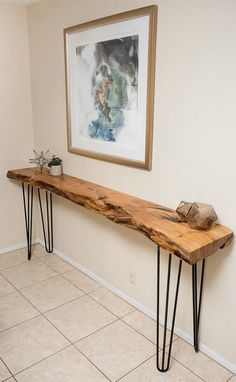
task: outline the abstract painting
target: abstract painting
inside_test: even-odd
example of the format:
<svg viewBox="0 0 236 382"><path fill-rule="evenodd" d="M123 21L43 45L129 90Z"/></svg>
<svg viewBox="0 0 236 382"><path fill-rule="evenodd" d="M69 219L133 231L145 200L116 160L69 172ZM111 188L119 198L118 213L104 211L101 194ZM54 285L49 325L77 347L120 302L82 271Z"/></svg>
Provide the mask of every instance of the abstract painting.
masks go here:
<svg viewBox="0 0 236 382"><path fill-rule="evenodd" d="M125 125L128 129L129 117L137 111L138 103L138 35L105 41L83 46L78 46L76 50L78 62L78 73L79 81L85 85L80 88L79 101L78 107L82 110L85 108L84 99L86 99L86 107L87 111L86 116L87 120L85 124L80 126L81 136L113 142L117 142L119 138L119 133ZM89 94L85 97L85 91Z"/></svg>
<svg viewBox="0 0 236 382"><path fill-rule="evenodd" d="M152 6L101 19L74 27L65 30L66 65L67 97L68 136L68 148L71 152L96 158L139 167L150 168L152 125L152 118L149 113L153 113L154 86L150 81L154 81L154 70L155 54L150 60L150 48L155 40L154 36L150 32L150 22L155 20L156 6Z"/></svg>

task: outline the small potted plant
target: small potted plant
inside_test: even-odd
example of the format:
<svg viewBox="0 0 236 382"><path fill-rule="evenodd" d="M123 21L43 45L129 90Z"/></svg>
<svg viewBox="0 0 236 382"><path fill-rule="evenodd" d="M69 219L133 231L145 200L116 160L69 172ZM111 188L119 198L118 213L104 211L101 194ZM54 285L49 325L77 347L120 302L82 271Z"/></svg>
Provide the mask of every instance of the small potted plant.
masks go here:
<svg viewBox="0 0 236 382"><path fill-rule="evenodd" d="M62 159L54 155L53 155L49 162L48 161L48 166L50 170L50 175L57 176L63 175L62 174Z"/></svg>

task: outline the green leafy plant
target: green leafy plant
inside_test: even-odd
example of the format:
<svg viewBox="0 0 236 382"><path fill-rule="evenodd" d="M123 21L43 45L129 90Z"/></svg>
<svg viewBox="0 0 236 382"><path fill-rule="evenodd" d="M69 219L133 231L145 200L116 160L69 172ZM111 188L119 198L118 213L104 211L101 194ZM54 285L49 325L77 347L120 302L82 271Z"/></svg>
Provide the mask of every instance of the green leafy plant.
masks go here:
<svg viewBox="0 0 236 382"><path fill-rule="evenodd" d="M58 166L62 164L62 159L53 155L49 162L48 163L48 167L54 166Z"/></svg>

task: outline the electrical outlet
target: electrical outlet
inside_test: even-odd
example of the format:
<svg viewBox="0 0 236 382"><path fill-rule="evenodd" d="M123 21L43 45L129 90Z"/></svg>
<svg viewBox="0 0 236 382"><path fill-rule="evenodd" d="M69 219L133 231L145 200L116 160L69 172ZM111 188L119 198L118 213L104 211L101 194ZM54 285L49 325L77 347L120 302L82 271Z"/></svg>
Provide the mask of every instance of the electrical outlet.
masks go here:
<svg viewBox="0 0 236 382"><path fill-rule="evenodd" d="M136 284L136 272L132 270L130 270L129 273L129 282L134 285Z"/></svg>

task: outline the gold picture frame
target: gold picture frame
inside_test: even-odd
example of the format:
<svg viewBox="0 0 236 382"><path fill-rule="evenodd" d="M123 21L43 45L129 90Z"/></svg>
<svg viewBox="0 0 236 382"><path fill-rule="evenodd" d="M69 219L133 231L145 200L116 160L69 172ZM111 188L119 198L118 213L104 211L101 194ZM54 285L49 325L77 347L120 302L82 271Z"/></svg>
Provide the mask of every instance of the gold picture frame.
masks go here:
<svg viewBox="0 0 236 382"><path fill-rule="evenodd" d="M80 24L64 30L66 92L68 147L68 151L80 155L120 164L150 170L152 165L153 126L154 110L155 75L156 47L157 21L157 5L152 5ZM92 110L92 99L94 103L94 110ZM98 59L94 60L95 52ZM95 116L93 121L91 116ZM120 51L120 57L117 57ZM129 69L129 77L127 73Z"/></svg>

